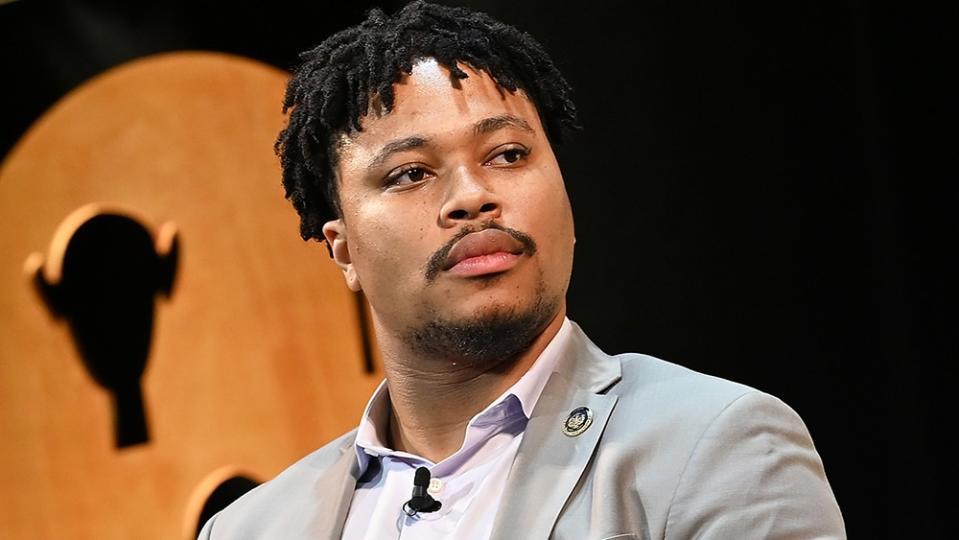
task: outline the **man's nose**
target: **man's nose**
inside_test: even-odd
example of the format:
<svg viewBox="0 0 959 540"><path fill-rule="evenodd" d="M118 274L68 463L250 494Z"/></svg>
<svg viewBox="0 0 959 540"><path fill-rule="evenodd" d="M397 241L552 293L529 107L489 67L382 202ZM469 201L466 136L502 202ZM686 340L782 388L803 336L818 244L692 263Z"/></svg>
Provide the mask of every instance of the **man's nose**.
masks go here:
<svg viewBox="0 0 959 540"><path fill-rule="evenodd" d="M461 224L465 221L495 219L500 217L502 205L498 197L490 187L487 182L474 172L465 168L461 168L454 173L450 181L447 196L441 209L439 218L441 227L454 227Z"/></svg>

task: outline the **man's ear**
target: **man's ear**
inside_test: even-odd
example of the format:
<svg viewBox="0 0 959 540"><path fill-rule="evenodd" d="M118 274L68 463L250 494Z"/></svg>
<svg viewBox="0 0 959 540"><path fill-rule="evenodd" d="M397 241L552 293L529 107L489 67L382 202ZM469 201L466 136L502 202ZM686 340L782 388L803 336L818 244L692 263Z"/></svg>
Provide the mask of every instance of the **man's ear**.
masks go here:
<svg viewBox="0 0 959 540"><path fill-rule="evenodd" d="M349 249L347 230L346 224L340 219L336 219L325 223L322 228L323 235L329 247L333 260L342 271L347 285L352 291L357 292L361 291L362 287L354 267Z"/></svg>

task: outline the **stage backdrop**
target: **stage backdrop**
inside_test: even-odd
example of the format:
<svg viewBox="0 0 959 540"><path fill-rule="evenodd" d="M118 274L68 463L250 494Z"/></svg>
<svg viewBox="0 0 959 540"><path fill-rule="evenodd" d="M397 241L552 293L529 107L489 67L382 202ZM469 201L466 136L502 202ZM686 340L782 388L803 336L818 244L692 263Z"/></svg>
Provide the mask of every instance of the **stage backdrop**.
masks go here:
<svg viewBox="0 0 959 540"><path fill-rule="evenodd" d="M320 245L303 243L296 235L297 217L283 198L272 143L284 120L277 106L288 74L258 62L224 54L180 52L142 58L119 66L79 86L42 115L6 157L0 170L0 481L0 538L152 539L195 538L199 517L210 494L248 489L357 423L364 405L381 376L364 356L363 310Z"/></svg>

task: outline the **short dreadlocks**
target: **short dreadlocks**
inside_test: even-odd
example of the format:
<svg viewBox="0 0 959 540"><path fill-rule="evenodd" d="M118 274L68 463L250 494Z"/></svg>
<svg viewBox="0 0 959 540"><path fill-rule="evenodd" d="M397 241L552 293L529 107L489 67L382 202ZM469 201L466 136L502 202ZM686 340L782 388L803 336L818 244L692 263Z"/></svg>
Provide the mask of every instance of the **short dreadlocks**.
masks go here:
<svg viewBox="0 0 959 540"><path fill-rule="evenodd" d="M577 128L575 107L570 97L571 89L540 44L531 36L480 12L416 1L389 17L379 8L372 9L361 24L336 33L315 48L300 55L301 62L288 85L284 101L284 113L289 112L288 125L279 135L274 148L281 159L284 189L301 219L300 232L303 239L323 240L322 224L341 216L334 169L338 158L336 142L340 134L361 131L360 119L369 112L370 100L376 95L383 113L391 112L394 102L394 84L405 74L411 74L413 64L419 59L431 57L451 71L452 76L461 79L469 77L456 63L463 63L486 73L501 87L511 92L522 89L535 105L551 142L561 142L568 132Z"/></svg>

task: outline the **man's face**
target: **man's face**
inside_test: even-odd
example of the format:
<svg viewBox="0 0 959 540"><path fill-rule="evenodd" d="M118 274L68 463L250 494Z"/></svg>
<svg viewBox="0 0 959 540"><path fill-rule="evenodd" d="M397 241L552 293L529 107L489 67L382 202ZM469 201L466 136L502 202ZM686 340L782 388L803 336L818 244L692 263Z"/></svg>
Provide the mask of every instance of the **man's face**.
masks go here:
<svg viewBox="0 0 959 540"><path fill-rule="evenodd" d="M548 309L553 317L563 308L572 266L574 236L571 210L561 173L534 105L521 91L513 94L499 88L485 73L460 65L469 75L454 87L448 70L430 59L420 62L395 85L395 108L386 115L369 114L362 121L363 131L341 139L337 172L342 219L327 223L323 231L352 291L364 290L381 328L401 335L431 324L470 325L475 321Z"/></svg>

